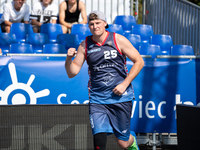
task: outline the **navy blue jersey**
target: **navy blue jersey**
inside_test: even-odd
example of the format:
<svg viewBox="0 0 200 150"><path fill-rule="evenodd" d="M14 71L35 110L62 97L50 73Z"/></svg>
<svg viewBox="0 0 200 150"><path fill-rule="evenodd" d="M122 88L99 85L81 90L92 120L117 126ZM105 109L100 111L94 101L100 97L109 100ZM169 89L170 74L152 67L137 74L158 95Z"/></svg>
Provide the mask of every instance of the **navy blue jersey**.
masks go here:
<svg viewBox="0 0 200 150"><path fill-rule="evenodd" d="M94 41L93 42L92 36L88 36L85 41L86 42L86 46L85 55L88 65L88 71L90 79L88 84L89 92L89 97L90 103L109 104L124 102L133 100L134 96L133 89L131 84L127 87L126 91L120 96L114 94L113 89L119 84L123 82L127 75L126 60L126 58L121 52L118 48L115 39L115 33L109 32L108 32L107 36L102 44L103 45L100 45Z"/></svg>

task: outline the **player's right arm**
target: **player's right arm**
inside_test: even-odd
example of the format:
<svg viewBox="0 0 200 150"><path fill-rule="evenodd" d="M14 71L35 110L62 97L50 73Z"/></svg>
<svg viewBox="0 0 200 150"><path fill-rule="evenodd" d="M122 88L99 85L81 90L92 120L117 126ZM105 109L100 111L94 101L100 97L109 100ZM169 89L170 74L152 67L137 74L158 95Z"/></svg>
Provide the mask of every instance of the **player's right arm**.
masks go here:
<svg viewBox="0 0 200 150"><path fill-rule="evenodd" d="M85 60L85 41L83 41L78 48L78 50L77 52L75 48L69 48L67 53L67 57L65 63L65 68L69 78L73 78L74 77L78 74ZM76 54L76 56L72 62L72 58L75 56Z"/></svg>

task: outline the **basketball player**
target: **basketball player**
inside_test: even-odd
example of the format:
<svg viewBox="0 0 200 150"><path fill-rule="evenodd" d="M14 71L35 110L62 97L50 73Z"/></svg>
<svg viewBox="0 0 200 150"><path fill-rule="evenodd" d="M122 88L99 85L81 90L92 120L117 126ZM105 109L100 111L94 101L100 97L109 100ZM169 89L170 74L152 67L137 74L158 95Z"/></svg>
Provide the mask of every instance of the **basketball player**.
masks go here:
<svg viewBox="0 0 200 150"><path fill-rule="evenodd" d="M124 36L114 33L106 31L106 29L108 26L105 15L99 11L94 11L89 14L88 18L88 22L89 26L92 36L88 36L80 45L78 49L78 52L73 48L68 49L67 58L66 57L65 67L69 78L76 76L79 72L85 60L87 61L89 72L90 79L88 83L89 91L89 109L90 121L92 129L94 141L94 150L105 150L106 148L107 135L111 133L115 134L118 145L123 149L134 150L139 150L137 143L135 134L130 134L130 126L132 106L132 101L134 97L133 89L131 83L138 74L143 67L144 63L143 59L138 52L132 45ZM126 55L134 64L127 75L126 62ZM76 56L72 62L72 58L76 55Z"/></svg>

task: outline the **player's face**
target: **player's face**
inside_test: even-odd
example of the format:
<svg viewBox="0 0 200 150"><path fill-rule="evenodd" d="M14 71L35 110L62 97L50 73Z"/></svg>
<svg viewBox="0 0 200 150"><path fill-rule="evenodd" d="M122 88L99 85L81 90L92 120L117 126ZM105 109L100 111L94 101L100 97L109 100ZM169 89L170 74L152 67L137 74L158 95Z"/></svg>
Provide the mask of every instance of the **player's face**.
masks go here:
<svg viewBox="0 0 200 150"><path fill-rule="evenodd" d="M105 31L105 26L108 24L104 21L99 19L94 19L96 20L91 20L89 23L89 27L92 34L95 35L100 35L104 33Z"/></svg>
<svg viewBox="0 0 200 150"><path fill-rule="evenodd" d="M51 0L44 0L42 1L43 5L44 6L48 6L50 4Z"/></svg>
<svg viewBox="0 0 200 150"><path fill-rule="evenodd" d="M14 0L14 6L16 10L20 10L20 8L24 5L22 4L26 1L24 0Z"/></svg>

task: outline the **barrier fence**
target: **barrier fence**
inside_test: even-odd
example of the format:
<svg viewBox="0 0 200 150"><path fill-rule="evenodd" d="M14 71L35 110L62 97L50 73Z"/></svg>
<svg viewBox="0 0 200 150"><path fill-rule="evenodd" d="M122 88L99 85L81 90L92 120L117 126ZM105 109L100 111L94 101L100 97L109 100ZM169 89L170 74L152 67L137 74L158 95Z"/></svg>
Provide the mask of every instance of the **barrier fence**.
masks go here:
<svg viewBox="0 0 200 150"><path fill-rule="evenodd" d="M89 121L88 114L89 109L88 105L16 105L2 106L1 104L0 109L1 114L0 115L0 150L20 150L24 149L31 150L88 150L93 150L93 139ZM120 150L117 144L113 135L108 136L107 149L112 150Z"/></svg>
<svg viewBox="0 0 200 150"><path fill-rule="evenodd" d="M134 130L136 133L153 133L155 139L155 133L177 133L176 118L176 104L182 104L195 105L200 102L199 91L199 84L200 79L198 75L199 73L200 58L196 56L159 56L155 59L142 55L146 65L132 83L135 91L135 100L133 100L133 104L131 124L131 130ZM2 109L6 106L24 105L35 106L46 105L53 105L84 104L88 104L88 91L87 87L88 77L88 70L87 65L85 62L80 72L76 77L69 79L67 76L64 66L66 54L55 55L43 54L6 54L9 56L0 56L0 104ZM149 134L144 137L140 134L139 134L138 141L139 144L151 143ZM18 114L11 111L5 111L9 114L1 113L2 116L1 121L3 124L11 122L5 121L7 117L3 117L5 116ZM133 64L129 59L126 64L129 71ZM12 130L12 134L19 127L15 126ZM28 126L23 126L27 131ZM80 119L81 115L75 116ZM69 116L74 116L72 112ZM11 137L8 137L8 143ZM17 120L20 117L16 117ZM2 127L5 128L4 124Z"/></svg>
<svg viewBox="0 0 200 150"><path fill-rule="evenodd" d="M154 33L155 34L164 34L171 35L174 45L190 45L194 48L195 55L199 55L200 53L200 6L196 5L193 4L185 0L143 0L143 23L146 24L152 25Z"/></svg>

